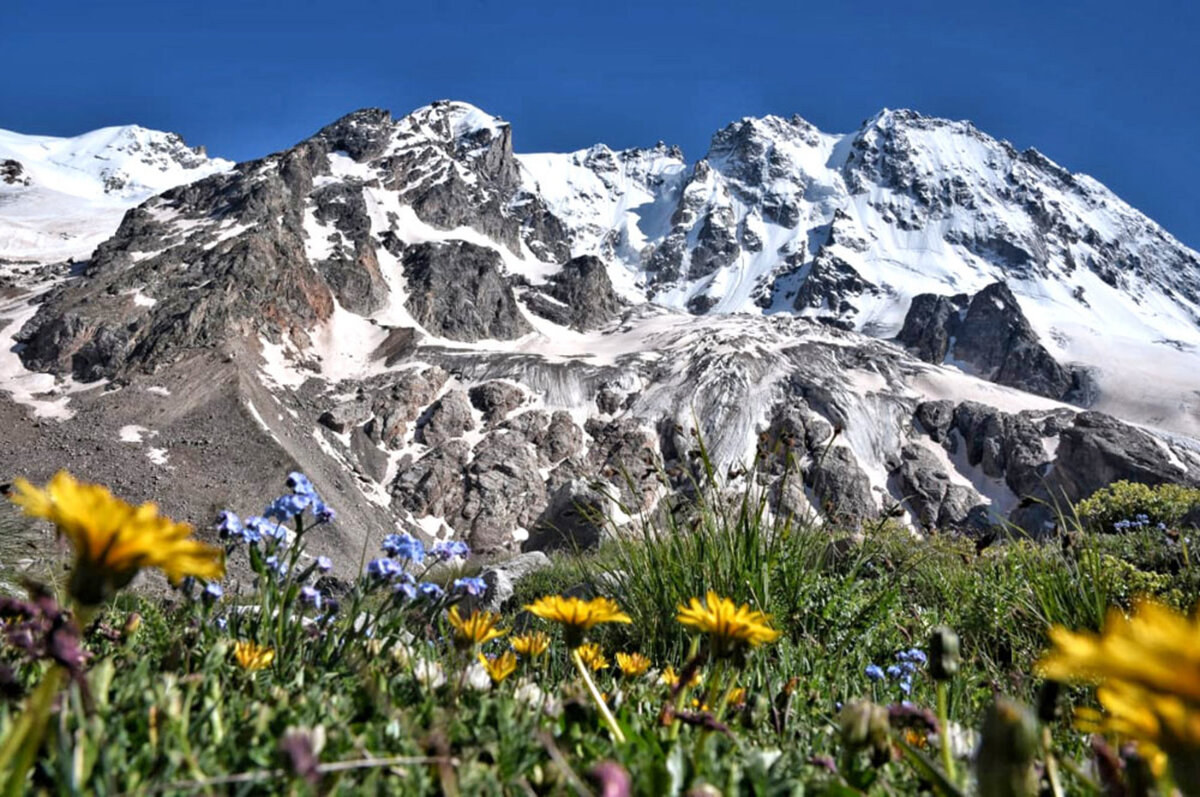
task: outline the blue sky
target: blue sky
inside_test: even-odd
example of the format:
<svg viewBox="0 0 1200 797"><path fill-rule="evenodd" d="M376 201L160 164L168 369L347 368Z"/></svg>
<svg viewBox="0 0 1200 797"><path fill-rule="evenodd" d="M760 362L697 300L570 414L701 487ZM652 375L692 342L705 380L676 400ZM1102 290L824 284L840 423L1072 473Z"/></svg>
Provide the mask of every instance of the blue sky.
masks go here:
<svg viewBox="0 0 1200 797"><path fill-rule="evenodd" d="M874 2L605 2L460 0L456 2L233 2L177 3L166 0L55 3L6 0L0 31L0 128L66 136L105 125L132 123L173 131L221 156L244 160L284 148L355 107L382 106L400 114L438 98L466 99L512 122L517 151L573 150L601 141L616 147L654 144L659 139L680 145L691 160L701 156L713 131L741 115L799 114L827 131L850 131L882 107L909 107L931 115L970 119L988 133L1041 151L1070 169L1092 174L1195 248L1200 240L1200 6L1186 2Z"/></svg>

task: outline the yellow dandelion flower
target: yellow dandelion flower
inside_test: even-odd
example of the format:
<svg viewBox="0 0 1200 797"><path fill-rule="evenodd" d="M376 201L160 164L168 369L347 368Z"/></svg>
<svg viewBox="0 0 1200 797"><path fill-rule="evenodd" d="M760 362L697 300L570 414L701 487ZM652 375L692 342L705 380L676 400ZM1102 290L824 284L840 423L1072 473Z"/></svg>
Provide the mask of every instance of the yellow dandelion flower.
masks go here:
<svg viewBox="0 0 1200 797"><path fill-rule="evenodd" d="M630 678L634 678L643 675L649 670L651 663L649 659L640 653L636 653L627 654L619 651L616 655L616 661L618 666L625 677Z"/></svg>
<svg viewBox="0 0 1200 797"><path fill-rule="evenodd" d="M464 650L473 646L481 645L493 639L503 636L508 631L495 628L496 623L500 620L500 615L492 612L475 610L465 619L461 617L457 604L450 608L447 617L454 630L454 643L457 648Z"/></svg>
<svg viewBox="0 0 1200 797"><path fill-rule="evenodd" d="M659 679L661 683L673 689L679 682L679 675L670 664L661 673ZM693 674L689 682L689 686L695 687L701 684L703 680L703 674L698 668Z"/></svg>
<svg viewBox="0 0 1200 797"><path fill-rule="evenodd" d="M572 649L578 647L583 643L584 635L595 626L602 623L632 623L631 617L620 611L617 602L605 597L599 597L585 602L577 597L565 597L552 595L543 597L523 607L538 617L562 624L567 645Z"/></svg>
<svg viewBox="0 0 1200 797"><path fill-rule="evenodd" d="M539 631L511 637L510 642L513 650L522 657L533 659L545 654L549 647L550 641L549 635L544 632Z"/></svg>
<svg viewBox="0 0 1200 797"><path fill-rule="evenodd" d="M751 608L746 603L739 606L709 590L703 603L697 598L691 598L688 606L679 605L677 620L683 625L694 628L708 635L711 655L715 658L725 658L742 652L747 648L775 641L781 634L769 626L770 616Z"/></svg>
<svg viewBox="0 0 1200 797"><path fill-rule="evenodd" d="M43 488L37 488L21 477L15 480L13 502L22 507L27 515L47 519L55 525L59 534L67 537L76 555L69 586L71 596L82 605L93 606L102 603L130 582L141 568L159 568L174 585L189 575L207 580L219 580L225 573L223 550L192 538L193 528L160 515L156 504L146 503L135 507L115 497L103 486L78 482L65 471L61 471Z"/></svg>
<svg viewBox="0 0 1200 797"><path fill-rule="evenodd" d="M598 644L594 643L586 643L578 647L578 652L585 665L590 669L594 671L599 671L609 667L609 662Z"/></svg>
<svg viewBox="0 0 1200 797"><path fill-rule="evenodd" d="M258 645L251 641L237 641L234 647L234 656L237 663L242 669L249 671L257 671L269 667L275 659L275 651L271 648Z"/></svg>
<svg viewBox="0 0 1200 797"><path fill-rule="evenodd" d="M1102 710L1079 709L1075 722L1084 730L1105 733L1137 743L1141 754L1159 774L1169 760L1176 782L1200 782L1200 612L1189 618L1153 600L1138 600L1130 616L1116 609L1110 611L1101 633L1075 632L1056 626L1049 633L1053 647L1036 666L1043 677L1069 683L1090 683L1098 685L1096 696Z"/></svg>
<svg viewBox="0 0 1200 797"><path fill-rule="evenodd" d="M903 732L904 741L911 747L924 750L928 748L929 744L927 734L914 728L905 728Z"/></svg>
<svg viewBox="0 0 1200 797"><path fill-rule="evenodd" d="M512 651L505 651L501 654L493 657L484 656L481 652L478 656L480 662L491 679L495 684L499 684L515 671L517 666L517 657Z"/></svg>
<svg viewBox="0 0 1200 797"><path fill-rule="evenodd" d="M746 701L747 692L745 688L741 687L735 687L729 690L726 700L727 704L735 707L744 705Z"/></svg>

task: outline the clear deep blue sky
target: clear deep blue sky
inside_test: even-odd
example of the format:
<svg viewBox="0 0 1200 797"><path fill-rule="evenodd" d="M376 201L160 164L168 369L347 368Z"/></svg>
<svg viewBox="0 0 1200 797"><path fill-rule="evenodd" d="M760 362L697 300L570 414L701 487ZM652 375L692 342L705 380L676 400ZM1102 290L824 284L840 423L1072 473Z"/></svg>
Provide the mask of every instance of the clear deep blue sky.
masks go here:
<svg viewBox="0 0 1200 797"><path fill-rule="evenodd" d="M909 107L926 114L973 120L985 132L1041 151L1070 169L1090 173L1193 247L1200 247L1200 13L1194 2L936 2L645 2L447 2L176 2L160 0L98 2L6 0L0 18L0 128L66 136L102 126L130 123L176 131L215 154L241 160L286 147L350 110L370 105L388 108L398 115L440 97L468 100L512 122L516 151L573 150L601 141L618 148L663 141L680 145L691 160L701 157L714 130L743 115L797 113L830 132L850 131L882 107Z"/></svg>

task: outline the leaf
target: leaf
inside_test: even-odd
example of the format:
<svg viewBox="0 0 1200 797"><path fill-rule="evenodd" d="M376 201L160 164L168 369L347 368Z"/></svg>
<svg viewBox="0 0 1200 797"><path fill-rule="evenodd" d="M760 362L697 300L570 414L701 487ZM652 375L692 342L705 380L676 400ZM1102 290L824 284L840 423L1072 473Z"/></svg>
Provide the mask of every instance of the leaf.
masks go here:
<svg viewBox="0 0 1200 797"><path fill-rule="evenodd" d="M937 794L947 797L965 797L964 793L939 769L927 755L910 745L902 739L896 739L897 743L903 752L906 760L920 776L930 782Z"/></svg>

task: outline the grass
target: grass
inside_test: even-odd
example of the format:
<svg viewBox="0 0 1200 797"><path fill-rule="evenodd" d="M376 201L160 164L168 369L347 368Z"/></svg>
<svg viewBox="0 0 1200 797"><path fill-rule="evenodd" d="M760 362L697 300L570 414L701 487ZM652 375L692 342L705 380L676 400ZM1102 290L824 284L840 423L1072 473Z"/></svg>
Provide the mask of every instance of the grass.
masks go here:
<svg viewBox="0 0 1200 797"><path fill-rule="evenodd" d="M632 624L600 626L593 635L613 660L616 651L639 651L653 659L655 672L631 681L610 670L594 674L628 741L615 744L572 668L559 635L544 660L522 663L513 677L484 689L463 676L472 657L446 644L445 600L402 604L363 578L331 617L299 602L299 581L273 572L256 556L258 611L234 611L232 601L179 600L172 604L123 593L85 633L92 654L84 682L67 690L27 787L62 794L230 793L599 794L605 771L625 773L633 794L913 794L938 788L918 749L937 755L926 735L904 736L894 727L885 745L855 747L838 715L860 697L887 706L908 698L918 709L935 707L935 683L924 668L917 671L907 697L896 678L869 679L868 665L892 666L901 651L925 648L935 626L951 626L962 639L962 665L948 689L950 717L962 728L977 728L998 693L1032 705L1040 685L1031 674L1051 624L1097 629L1107 608L1148 592L1183 608L1200 599L1200 581L1169 536L1146 530L1119 536L1074 536L1070 543L1008 542L977 551L972 541L947 535L922 539L884 522L860 534L769 516L764 496L750 488L729 500L708 489L643 526L645 533L610 541L592 553L556 556L551 567L522 581L501 625L557 631L519 606L543 594L582 592L612 596L633 619ZM697 648L675 617L678 604L709 589L772 614L782 639L749 654L732 679L748 692L743 706L687 715L701 690L683 693L677 707L698 724L662 722L672 696L655 675L665 666L683 670ZM1 655L15 674L0 712L1 740L46 667L8 646ZM1090 756L1080 735L1061 717L1048 726L1059 757L1084 769ZM277 651L270 668L248 673L232 662L231 647L236 639L252 639ZM1089 793L1088 780L1066 769L1066 794ZM298 545L291 550L293 575L307 567ZM1071 690L1067 702L1088 702L1087 692ZM507 648L502 638L485 647L494 654ZM300 540L330 531L317 525Z"/></svg>

